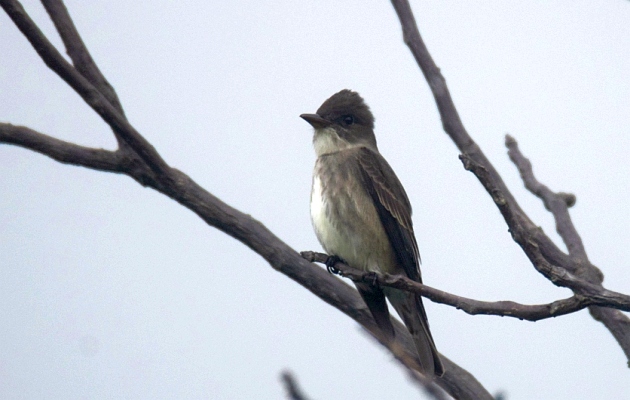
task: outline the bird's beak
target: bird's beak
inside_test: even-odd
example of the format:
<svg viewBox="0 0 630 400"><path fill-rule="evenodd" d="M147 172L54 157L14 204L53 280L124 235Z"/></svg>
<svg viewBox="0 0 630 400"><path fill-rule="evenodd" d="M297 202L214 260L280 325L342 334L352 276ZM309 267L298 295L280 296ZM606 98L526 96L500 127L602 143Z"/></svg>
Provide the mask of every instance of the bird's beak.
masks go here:
<svg viewBox="0 0 630 400"><path fill-rule="evenodd" d="M301 114L300 117L309 123L313 128L318 129L324 128L332 124L331 123L331 122L323 118L317 114Z"/></svg>

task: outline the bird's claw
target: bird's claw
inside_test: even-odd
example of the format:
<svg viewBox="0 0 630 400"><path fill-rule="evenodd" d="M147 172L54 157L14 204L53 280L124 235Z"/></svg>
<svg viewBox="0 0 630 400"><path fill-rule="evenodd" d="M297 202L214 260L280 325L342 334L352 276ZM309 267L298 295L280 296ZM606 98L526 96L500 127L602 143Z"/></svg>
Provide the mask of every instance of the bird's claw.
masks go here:
<svg viewBox="0 0 630 400"><path fill-rule="evenodd" d="M343 260L337 256L333 255L329 256L325 263L328 272L334 275L340 274L340 270L337 268L335 266L337 262L343 262Z"/></svg>

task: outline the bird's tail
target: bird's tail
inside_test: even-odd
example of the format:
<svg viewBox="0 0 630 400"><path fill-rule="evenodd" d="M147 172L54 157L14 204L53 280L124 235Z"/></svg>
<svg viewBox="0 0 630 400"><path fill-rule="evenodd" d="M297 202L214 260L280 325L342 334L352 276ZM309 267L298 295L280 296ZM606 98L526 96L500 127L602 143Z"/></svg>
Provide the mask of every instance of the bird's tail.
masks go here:
<svg viewBox="0 0 630 400"><path fill-rule="evenodd" d="M375 286L364 283L354 282L357 288L375 320L376 323L388 341L392 341L395 336L395 331L391 322L386 300L383 290Z"/></svg>
<svg viewBox="0 0 630 400"><path fill-rule="evenodd" d="M444 372L444 368L430 332L427 318L422 301L421 296L411 293L391 288L383 288L387 297L405 324L412 337L418 353L420 364L427 375L431 376L434 374L437 376L442 376Z"/></svg>

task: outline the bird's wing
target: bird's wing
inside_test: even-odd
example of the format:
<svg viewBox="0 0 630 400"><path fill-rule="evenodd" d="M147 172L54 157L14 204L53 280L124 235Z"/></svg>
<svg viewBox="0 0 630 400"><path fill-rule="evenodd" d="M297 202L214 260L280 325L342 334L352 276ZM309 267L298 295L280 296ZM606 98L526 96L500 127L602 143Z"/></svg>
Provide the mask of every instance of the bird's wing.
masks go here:
<svg viewBox="0 0 630 400"><path fill-rule="evenodd" d="M376 207L380 219L390 240L398 261L409 278L415 281L421 282L420 266L420 256L413 229L411 215L412 211L410 203L403 187L392 169L387 162L379 153L367 148L360 148L357 152L357 157L363 179Z"/></svg>

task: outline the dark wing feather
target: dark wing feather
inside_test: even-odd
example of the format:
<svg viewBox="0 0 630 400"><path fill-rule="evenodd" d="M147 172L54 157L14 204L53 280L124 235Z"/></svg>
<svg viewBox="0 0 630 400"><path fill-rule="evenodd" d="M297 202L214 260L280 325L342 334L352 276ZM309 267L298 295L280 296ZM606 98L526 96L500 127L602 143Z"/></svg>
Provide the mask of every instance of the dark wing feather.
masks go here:
<svg viewBox="0 0 630 400"><path fill-rule="evenodd" d="M417 244L413 230L411 215L412 211L410 203L402 185L392 169L387 162L379 153L367 148L358 149L357 155L363 178L369 193L373 200L379 216L391 243L399 263L409 278L415 281L421 282L420 265L420 257Z"/></svg>

